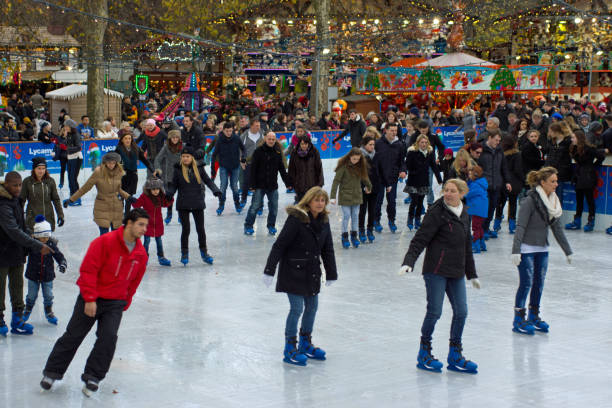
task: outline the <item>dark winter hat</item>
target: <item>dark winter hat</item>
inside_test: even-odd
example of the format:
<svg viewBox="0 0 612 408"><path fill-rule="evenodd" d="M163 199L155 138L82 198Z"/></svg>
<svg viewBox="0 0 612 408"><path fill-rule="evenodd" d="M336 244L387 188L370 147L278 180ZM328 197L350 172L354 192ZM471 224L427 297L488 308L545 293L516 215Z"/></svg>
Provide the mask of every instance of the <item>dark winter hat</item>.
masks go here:
<svg viewBox="0 0 612 408"><path fill-rule="evenodd" d="M266 117L268 117L268 112L264 112L266 111L262 112L259 114L259 118L261 118L265 116Z"/></svg>
<svg viewBox="0 0 612 408"><path fill-rule="evenodd" d="M121 163L121 156L117 153L112 151L105 154L102 159L102 163L106 163L111 161L115 161L117 163Z"/></svg>
<svg viewBox="0 0 612 408"><path fill-rule="evenodd" d="M584 113L579 116L579 120L582 120L584 118L588 119L590 122L591 118L590 115L586 114L588 113Z"/></svg>
<svg viewBox="0 0 612 408"><path fill-rule="evenodd" d="M559 114L561 113L556 112L554 113L553 113L551 117L558 120L563 120L563 115Z"/></svg>
<svg viewBox="0 0 612 408"><path fill-rule="evenodd" d="M193 156L194 154L194 152L192 148L188 146L186 146L182 149L181 154L188 154Z"/></svg>
<svg viewBox="0 0 612 408"><path fill-rule="evenodd" d="M69 120L65 120L64 123L65 126L69 126L71 128L76 129L77 127L77 125L75 121L71 119L67 119Z"/></svg>
<svg viewBox="0 0 612 408"><path fill-rule="evenodd" d="M411 107L409 113L415 115L415 116L419 116L419 108L415 106Z"/></svg>
<svg viewBox="0 0 612 408"><path fill-rule="evenodd" d="M44 157L38 156L33 158L32 159L32 167L33 169L38 167L41 166L47 167L46 159Z"/></svg>
<svg viewBox="0 0 612 408"><path fill-rule="evenodd" d="M147 180L143 188L143 190L149 190L158 189L163 191L164 189L164 184L162 180L156 178L152 178Z"/></svg>

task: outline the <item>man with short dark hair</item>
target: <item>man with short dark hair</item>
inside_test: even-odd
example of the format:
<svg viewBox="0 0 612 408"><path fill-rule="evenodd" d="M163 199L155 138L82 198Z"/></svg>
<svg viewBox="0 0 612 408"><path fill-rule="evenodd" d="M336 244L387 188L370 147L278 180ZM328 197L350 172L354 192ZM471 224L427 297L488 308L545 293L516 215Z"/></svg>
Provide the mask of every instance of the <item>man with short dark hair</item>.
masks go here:
<svg viewBox="0 0 612 408"><path fill-rule="evenodd" d="M512 108L507 105L505 98L502 97L497 103L497 107L491 116L493 116L499 119L499 127L502 131L507 132L509 127L508 116L511 112L513 112Z"/></svg>
<svg viewBox="0 0 612 408"><path fill-rule="evenodd" d="M77 284L80 289L72 315L65 332L57 341L47 361L40 386L48 391L56 380L61 380L83 340L97 321L96 341L88 359L81 378L85 385L82 391L88 396L97 391L99 382L106 377L116 348L117 334L123 313L129 308L133 297L145 273L148 257L140 238L146 232L149 216L145 210L138 208L129 211L123 221L123 226L92 240L80 268L80 274Z"/></svg>
<svg viewBox="0 0 612 408"><path fill-rule="evenodd" d="M240 168L244 169L246 165L245 151L245 147L239 136L234 133L232 122L226 122L221 133L216 141L214 152L211 159L211 163L217 161L219 165L218 171L220 178L220 189L222 194L219 200L219 206L217 210L217 215L223 214L226 197L226 192L228 185L228 179L233 196L236 212L240 213L242 209L238 187L238 183Z"/></svg>
<svg viewBox="0 0 612 408"><path fill-rule="evenodd" d="M342 133L335 138L334 137L333 143L336 143L336 141L340 140L348 134L350 134L352 147L360 147L362 138L365 133L367 127L366 123L361 116L354 108L349 111L349 120L348 124Z"/></svg>
<svg viewBox="0 0 612 408"><path fill-rule="evenodd" d="M22 179L19 173L12 171L6 174L4 183L0 184L0 335L6 336L8 329L4 320L6 281L8 277L12 309L11 332L15 334L33 334L33 327L23 321L23 311L24 307L23 294L23 275L27 249L39 249L42 256L53 252L48 246L30 236L30 232L26 227L22 205L19 199L22 187Z"/></svg>
<svg viewBox="0 0 612 408"><path fill-rule="evenodd" d="M240 173L241 205L243 208L246 204L246 200L249 188L250 161L255 150L264 136L263 132L261 130L261 126L259 120L253 119L247 129L240 134L240 139L244 145L245 152L246 166L241 168Z"/></svg>
<svg viewBox="0 0 612 408"><path fill-rule="evenodd" d="M94 137L94 129L90 126L89 125L90 120L88 116L84 114L81 118L81 123L77 126L77 130L79 134L80 134L82 139L89 139Z"/></svg>

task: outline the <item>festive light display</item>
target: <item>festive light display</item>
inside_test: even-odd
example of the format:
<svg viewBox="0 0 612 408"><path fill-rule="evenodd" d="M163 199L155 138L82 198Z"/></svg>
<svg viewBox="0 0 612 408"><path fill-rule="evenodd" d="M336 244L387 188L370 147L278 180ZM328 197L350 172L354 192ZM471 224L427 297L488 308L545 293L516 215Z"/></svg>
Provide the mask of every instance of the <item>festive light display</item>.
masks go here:
<svg viewBox="0 0 612 408"><path fill-rule="evenodd" d="M134 78L134 88L138 94L144 94L148 93L149 85L149 76L147 75L136 74Z"/></svg>

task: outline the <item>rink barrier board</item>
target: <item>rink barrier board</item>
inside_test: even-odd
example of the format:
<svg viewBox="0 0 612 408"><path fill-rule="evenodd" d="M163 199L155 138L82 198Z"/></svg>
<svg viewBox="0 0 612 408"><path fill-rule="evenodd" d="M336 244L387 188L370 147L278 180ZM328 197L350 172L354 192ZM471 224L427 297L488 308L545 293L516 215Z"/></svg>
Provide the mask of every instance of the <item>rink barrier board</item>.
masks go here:
<svg viewBox="0 0 612 408"><path fill-rule="evenodd" d="M0 174L13 170L21 172L30 171L33 157L40 156L45 157L47 161L47 167L50 173L60 173L60 161L54 161L52 155L55 145L38 142L1 142L0 147ZM348 153L351 147L350 142L350 133L336 143L332 143L333 139L343 131L337 130L311 132L313 145L319 150L322 159L337 159ZM598 185L595 193L597 213L601 214L612 215L612 166L603 166L598 169ZM117 139L91 139L83 141L83 167L93 169L100 164L102 156L108 152L114 150L117 144ZM464 145L463 131L456 127L437 127L433 130L442 140L444 144L455 152ZM563 209L567 211L576 211L576 198L574 189L571 183L564 183L563 204ZM292 132L278 132L277 136L282 145L286 147L290 141ZM207 143L213 142L215 135L206 135ZM144 168L143 164L139 164L139 168Z"/></svg>

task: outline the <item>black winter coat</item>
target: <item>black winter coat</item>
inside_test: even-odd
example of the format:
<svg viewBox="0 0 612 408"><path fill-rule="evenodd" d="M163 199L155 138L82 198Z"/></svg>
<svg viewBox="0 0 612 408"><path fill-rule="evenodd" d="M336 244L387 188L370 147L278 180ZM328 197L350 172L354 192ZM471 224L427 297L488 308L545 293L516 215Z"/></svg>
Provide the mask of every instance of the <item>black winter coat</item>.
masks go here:
<svg viewBox="0 0 612 408"><path fill-rule="evenodd" d="M465 205L459 219L444 203L444 199L440 198L428 210L421 225L411 242L402 264L414 268L416 261L424 249L426 249L425 259L423 265L423 274L428 273L437 274L447 278L461 278L465 276L469 279L477 278L472 251L472 243L469 218Z"/></svg>
<svg viewBox="0 0 612 408"><path fill-rule="evenodd" d="M522 165L524 173L524 178L531 171L536 171L544 166L544 156L542 147L540 145L536 145L528 141L528 142L522 145L521 150Z"/></svg>
<svg viewBox="0 0 612 408"><path fill-rule="evenodd" d="M392 143L389 142L385 136L376 141L375 146L376 155L375 156L381 183L383 186L388 187L395 185L401 172L406 172L405 153L406 155L406 145L398 139Z"/></svg>
<svg viewBox="0 0 612 408"><path fill-rule="evenodd" d="M222 132L216 139L214 152L213 154L212 161L218 161L219 166L229 170L233 170L239 167L241 161L245 160L245 147L239 136L233 133L228 139Z"/></svg>
<svg viewBox="0 0 612 408"><path fill-rule="evenodd" d="M525 184L525 176L524 171L522 166L522 162L521 153L517 149L514 149L504 152L505 158L507 165L509 177L508 181L511 185L512 189L512 193L518 194L523 188Z"/></svg>
<svg viewBox="0 0 612 408"><path fill-rule="evenodd" d="M292 185L284 165L282 149L279 144L271 147L264 143L255 150L251 159L250 175L249 179L250 183L249 188L253 189L278 190L278 174L280 173L282 179L287 188Z"/></svg>
<svg viewBox="0 0 612 408"><path fill-rule="evenodd" d="M381 181L380 176L378 170L378 162L377 164L378 159L375 153L373 160L364 154L368 164L368 177L371 183L372 187L371 194L378 194L380 187Z"/></svg>
<svg viewBox="0 0 612 408"><path fill-rule="evenodd" d="M436 163L433 149L426 155L411 146L408 150L406 157L406 167L408 172L408 176L406 186L415 187L425 187L429 186L429 168L431 168L439 184L442 184L442 180L440 174L438 165Z"/></svg>
<svg viewBox="0 0 612 408"><path fill-rule="evenodd" d="M569 148L571 144L571 140L569 136L566 136L559 144L551 143L545 160L545 166L551 166L558 170L558 182L567 182L571 180L571 160L569 152Z"/></svg>
<svg viewBox="0 0 612 408"><path fill-rule="evenodd" d="M349 120L348 125L333 141L334 143L339 140L343 138L348 133L350 133L351 143L351 147L360 147L362 138L365 133L367 126L365 121L358 114L357 120ZM326 125L322 130L327 128Z"/></svg>
<svg viewBox="0 0 612 408"><path fill-rule="evenodd" d="M5 189L3 184L0 184L0 268L19 266L25 264L28 249L42 249L42 243L30 236L25 224L23 206L19 198L15 198Z"/></svg>
<svg viewBox="0 0 612 408"><path fill-rule="evenodd" d="M429 142L431 147L435 150L437 150L437 158L442 159L444 155L445 146L439 136L430 132L428 135ZM408 146L413 146L416 142L417 139L421 132L417 131L411 135L409 141Z"/></svg>
<svg viewBox="0 0 612 408"><path fill-rule="evenodd" d="M67 152L68 155L77 153L82 150L82 141L81 136L75 129L71 129L66 136L66 140Z"/></svg>
<svg viewBox="0 0 612 408"><path fill-rule="evenodd" d="M55 273L54 260L60 265L66 266L66 260L64 256L58 248L55 239L49 239L46 244L48 246L55 252L52 254L42 255L39 250L35 249L29 253L27 266L25 274L25 278L38 282L47 282L55 280Z"/></svg>
<svg viewBox="0 0 612 408"><path fill-rule="evenodd" d="M290 159L288 171L291 180L295 191L301 193L305 193L311 188L317 186L323 186L324 182L324 177L321 159L318 151L311 143L309 151L305 157L300 157L295 149Z"/></svg>
<svg viewBox="0 0 612 408"><path fill-rule="evenodd" d="M187 182L183 176L180 162L174 166L174 172L172 180L165 195L169 198L174 196L175 192L178 192L176 203L176 210L202 210L206 208L205 201L205 192L204 185L208 186L215 196L220 197L221 192L207 174L203 165L197 167L200 173L202 184L198 184L196 177L191 167L188 171L189 182Z"/></svg>
<svg viewBox="0 0 612 408"><path fill-rule="evenodd" d="M324 266L326 274L326 280L332 281L338 279L335 257L331 232L327 216L319 215L319 220L313 220L310 214L296 207L291 206L287 208L288 217L278 237L273 245L267 260L264 273L273 277L280 261L276 289L276 291L305 296L313 296L319 294L321 279L321 261Z"/></svg>
<svg viewBox="0 0 612 408"><path fill-rule="evenodd" d="M572 157L576 163L572 181L575 185L575 189L591 189L597 187L598 178L597 169L603 162L605 158L605 154L602 151L590 146L585 145L584 150L582 155L578 155L577 153L573 154Z"/></svg>
<svg viewBox="0 0 612 408"><path fill-rule="evenodd" d="M490 148L485 142L483 145L483 151L478 162L478 164L482 167L484 176L486 177L488 185L488 190L501 190L505 188L505 184L510 182L510 177L508 171L507 164L502 150L499 146L494 149Z"/></svg>
<svg viewBox="0 0 612 408"><path fill-rule="evenodd" d="M167 138L167 134L164 130L160 128L159 132L154 136L150 137L144 131L136 142L138 143L142 141L141 147L142 151L147 153L147 157L149 161L153 162L158 153L162 150Z"/></svg>
<svg viewBox="0 0 612 408"><path fill-rule="evenodd" d="M190 130L183 128L181 132L181 136L182 142L184 147L190 147L194 152L194 158L197 160L202 160L205 154L206 140L203 134L202 128L195 123L193 123Z"/></svg>

